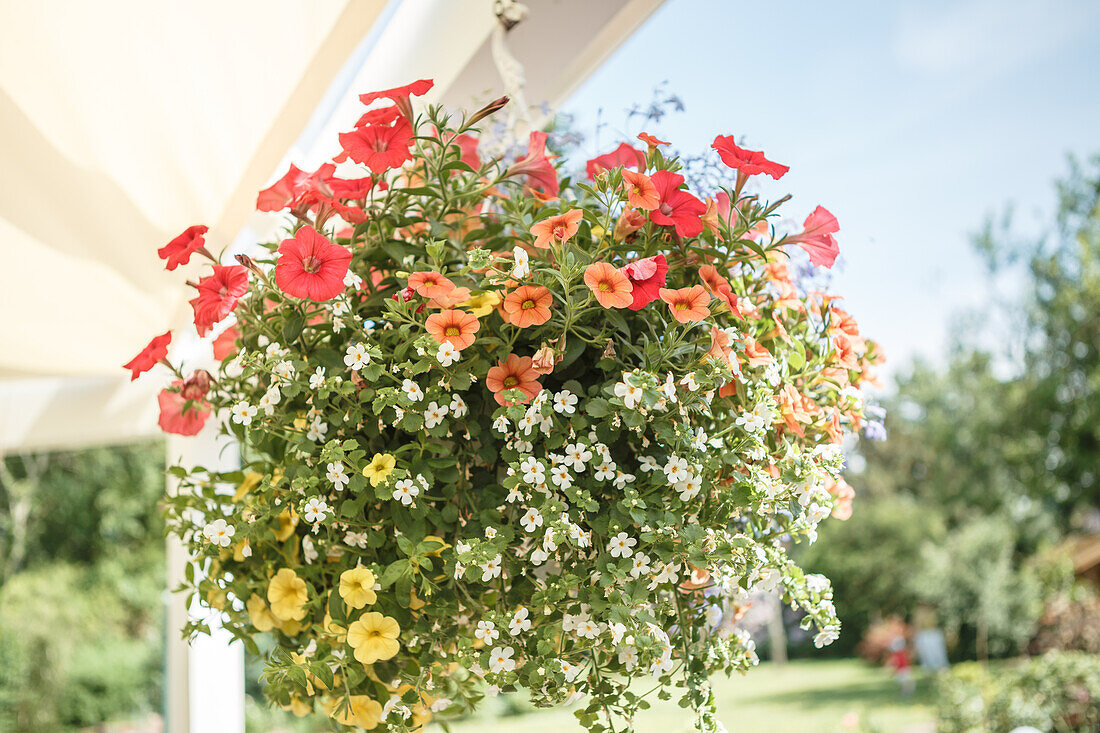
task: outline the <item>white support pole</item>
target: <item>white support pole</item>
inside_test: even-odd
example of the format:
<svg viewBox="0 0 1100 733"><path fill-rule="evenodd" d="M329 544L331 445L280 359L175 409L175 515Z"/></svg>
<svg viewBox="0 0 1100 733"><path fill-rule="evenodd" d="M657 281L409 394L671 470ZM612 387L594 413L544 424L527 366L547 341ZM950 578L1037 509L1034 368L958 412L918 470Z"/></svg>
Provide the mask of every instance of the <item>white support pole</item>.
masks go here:
<svg viewBox="0 0 1100 733"><path fill-rule="evenodd" d="M166 733L244 733L244 649L220 624L221 614L197 603L188 608L184 594L167 593L167 618ZM169 465L201 466L214 470L231 470L239 467L239 450L231 440L217 434L216 420L211 419L204 430L195 437L168 436L167 450ZM178 538L170 535L167 542L167 578L169 591L183 582L188 553ZM190 617L205 620L211 629L210 636L201 635L189 646L181 636L181 629ZM169 477L168 490L171 494L178 489L178 482Z"/></svg>

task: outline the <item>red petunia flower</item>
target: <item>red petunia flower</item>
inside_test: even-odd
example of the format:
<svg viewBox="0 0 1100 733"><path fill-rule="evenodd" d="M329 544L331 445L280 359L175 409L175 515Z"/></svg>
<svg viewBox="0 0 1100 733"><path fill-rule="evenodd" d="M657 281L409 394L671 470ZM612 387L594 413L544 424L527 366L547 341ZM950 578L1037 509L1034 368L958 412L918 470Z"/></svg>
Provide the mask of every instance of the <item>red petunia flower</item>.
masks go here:
<svg viewBox="0 0 1100 733"><path fill-rule="evenodd" d="M804 231L797 235L786 238L786 242L799 244L809 255L812 263L817 266L832 267L839 252L839 247L835 239L832 235L840 229L835 217L822 206L818 206L804 221Z"/></svg>
<svg viewBox="0 0 1100 733"><path fill-rule="evenodd" d="M236 343L241 336L241 332L235 326L231 326L223 331L212 343L214 360L223 361L226 357L236 353L238 350Z"/></svg>
<svg viewBox="0 0 1100 733"><path fill-rule="evenodd" d="M348 271L352 253L346 248L333 243L308 225L300 228L293 238L283 239L278 250L279 256L275 269L276 281L280 289L291 296L321 302L334 298L344 290L344 278Z"/></svg>
<svg viewBox="0 0 1100 733"><path fill-rule="evenodd" d="M158 250L158 256L166 261L166 270L173 271L180 265L186 265L193 253L198 252L205 253L211 260L215 259L204 249L205 240L204 236L210 227L203 225L195 225L188 228L163 247Z"/></svg>
<svg viewBox="0 0 1100 733"><path fill-rule="evenodd" d="M613 151L596 157L587 161L586 168L586 174L590 180L594 179L600 172L620 166L627 167L633 167L643 171L645 167L645 157L643 153L624 141Z"/></svg>
<svg viewBox="0 0 1100 733"><path fill-rule="evenodd" d="M465 134L461 134L454 137L450 142L458 146L461 152L461 161L465 163L475 170L478 170L481 164L478 152L478 148L479 140L471 135Z"/></svg>
<svg viewBox="0 0 1100 733"><path fill-rule="evenodd" d="M507 390L514 389L520 389L525 396L519 403L525 403L536 396L541 390L541 385L537 380L539 374L534 370L531 357L519 357L514 354L509 354L507 358L499 361L497 365L488 370L485 381L487 387L493 393L496 400L501 406L509 406L515 403L504 397L501 393Z"/></svg>
<svg viewBox="0 0 1100 733"><path fill-rule="evenodd" d="M528 186L534 190L548 195L557 196L560 189L557 172L545 150L547 135L544 131L530 132L528 154L519 159L505 171L504 178L524 174L527 178Z"/></svg>
<svg viewBox="0 0 1100 733"><path fill-rule="evenodd" d="M147 371L167 355L168 346L172 339L171 330L152 339L150 343L136 356L124 365L123 368L131 370L131 381L135 380L141 374Z"/></svg>
<svg viewBox="0 0 1100 733"><path fill-rule="evenodd" d="M659 298L659 290L665 286L668 269L667 261L662 253L654 256L638 260L630 263L621 268L623 273L628 277L633 287L632 294L632 303L627 307L632 310L639 310L650 303Z"/></svg>
<svg viewBox="0 0 1100 733"><path fill-rule="evenodd" d="M310 178L310 174L291 164L288 172L271 186L260 191L257 197L256 207L258 211L272 212L279 211L292 205L300 194L302 187L306 180Z"/></svg>
<svg viewBox="0 0 1100 733"><path fill-rule="evenodd" d="M201 430L211 413L211 405L204 400L189 400L181 393L186 383L181 380L175 380L170 387L163 390L158 394L158 402L160 410L158 424L164 432L188 436L196 435Z"/></svg>
<svg viewBox="0 0 1100 733"><path fill-rule="evenodd" d="M701 321L709 315L708 303L711 298L701 284L678 289L659 288L659 297L668 304L671 313L678 322L683 323Z"/></svg>
<svg viewBox="0 0 1100 733"><path fill-rule="evenodd" d="M716 137L711 147L718 152L720 157L725 164L745 175L767 174L777 181L789 171L789 167L769 160L765 157L764 153L740 148L734 141L733 136L721 136Z"/></svg>
<svg viewBox="0 0 1100 733"><path fill-rule="evenodd" d="M413 133L411 125L406 117L400 117L392 125L380 124L372 124L357 128L350 132L339 134L339 141L345 153L354 161L365 165L374 173L382 173L392 168L397 168L410 158Z"/></svg>
<svg viewBox="0 0 1100 733"><path fill-rule="evenodd" d="M363 94L359 96L359 101L366 106L379 99L390 99L407 119L412 119L410 96L422 96L434 87L434 81L430 79L422 79L400 87Z"/></svg>
<svg viewBox="0 0 1100 733"><path fill-rule="evenodd" d="M248 289L248 270L242 266L229 266L213 265L213 274L201 279L196 287L200 295L190 301L194 312L194 322L199 335L204 336L212 326L228 316L236 306L239 299Z"/></svg>
<svg viewBox="0 0 1100 733"><path fill-rule="evenodd" d="M660 199L659 206L650 212L650 219L658 225L674 227L677 234L682 237L696 236L702 232L703 228L701 217L706 211L706 205L693 195L679 188L684 182L683 176L664 170L658 170L650 178L656 188Z"/></svg>

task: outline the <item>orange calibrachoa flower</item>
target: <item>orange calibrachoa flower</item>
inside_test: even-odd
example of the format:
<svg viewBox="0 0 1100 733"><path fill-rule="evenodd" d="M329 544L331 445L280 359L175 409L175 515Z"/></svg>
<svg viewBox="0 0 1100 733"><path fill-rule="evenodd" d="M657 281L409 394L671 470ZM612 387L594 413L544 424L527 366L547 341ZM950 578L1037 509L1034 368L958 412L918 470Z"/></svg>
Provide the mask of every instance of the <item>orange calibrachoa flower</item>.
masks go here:
<svg viewBox="0 0 1100 733"><path fill-rule="evenodd" d="M408 286L421 296L434 299L444 296L455 288L454 283L440 273L435 271L410 273L408 280Z"/></svg>
<svg viewBox="0 0 1100 733"><path fill-rule="evenodd" d="M660 203L660 196L655 185L645 173L635 172L625 168L622 170L623 186L628 196L628 204L632 207L649 211L658 207Z"/></svg>
<svg viewBox="0 0 1100 733"><path fill-rule="evenodd" d="M553 244L562 244L567 241L578 231L579 223L583 217L583 209L574 209L536 223L530 228L530 233L535 236L534 246L541 248L548 248Z"/></svg>
<svg viewBox="0 0 1100 733"><path fill-rule="evenodd" d="M456 287L444 294L433 298L427 303L428 307L445 309L454 307L469 300L471 296L471 290L467 287Z"/></svg>
<svg viewBox="0 0 1100 733"><path fill-rule="evenodd" d="M710 297L703 286L695 285L686 288L674 289L661 288L659 292L660 298L667 303L674 318L681 323L695 322L706 318L710 313L708 305Z"/></svg>
<svg viewBox="0 0 1100 733"><path fill-rule="evenodd" d="M450 342L456 349L461 350L473 344L475 339L474 334L480 329L480 323L477 317L465 311L454 309L448 309L427 317L425 327L429 334L439 343Z"/></svg>
<svg viewBox="0 0 1100 733"><path fill-rule="evenodd" d="M604 261L587 266L583 279L603 308L624 308L630 306L633 301L632 291L633 287L628 277L617 268Z"/></svg>
<svg viewBox="0 0 1100 733"><path fill-rule="evenodd" d="M498 404L505 406L515 404L500 394L504 391L511 389L520 389L526 397L520 403L526 403L541 391L541 384L537 381L538 373L534 370L531 357L519 357L514 354L509 354L506 359L500 360L497 365L489 369L486 376L485 383L493 394Z"/></svg>
<svg viewBox="0 0 1100 733"><path fill-rule="evenodd" d="M550 291L546 287L525 285L510 292L503 301L503 308L509 323L521 328L540 325L549 320L551 315L550 310L553 298Z"/></svg>
<svg viewBox="0 0 1100 733"><path fill-rule="evenodd" d="M740 316L737 298L732 292L732 288L728 281L717 272L716 268L712 265L702 265L699 270L699 274L701 279L711 293L725 302L734 314Z"/></svg>
<svg viewBox="0 0 1100 733"><path fill-rule="evenodd" d="M744 351L747 362L750 367L765 366L774 362L774 358L769 351L750 336L746 335L744 339L745 343Z"/></svg>

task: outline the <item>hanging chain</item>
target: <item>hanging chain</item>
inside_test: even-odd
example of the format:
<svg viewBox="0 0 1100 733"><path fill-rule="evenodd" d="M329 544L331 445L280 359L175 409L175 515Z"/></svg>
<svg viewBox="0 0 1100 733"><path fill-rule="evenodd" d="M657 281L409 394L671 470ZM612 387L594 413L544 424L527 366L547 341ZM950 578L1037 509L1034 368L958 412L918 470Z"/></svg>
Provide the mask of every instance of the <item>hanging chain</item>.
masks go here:
<svg viewBox="0 0 1100 733"><path fill-rule="evenodd" d="M514 0L494 0L493 10L498 22L492 33L491 42L491 53L506 92L513 102L509 105L508 130L517 141L523 139L535 128L525 96L525 87L526 81L523 66L508 50L506 42L507 33L526 18L528 11L526 6Z"/></svg>

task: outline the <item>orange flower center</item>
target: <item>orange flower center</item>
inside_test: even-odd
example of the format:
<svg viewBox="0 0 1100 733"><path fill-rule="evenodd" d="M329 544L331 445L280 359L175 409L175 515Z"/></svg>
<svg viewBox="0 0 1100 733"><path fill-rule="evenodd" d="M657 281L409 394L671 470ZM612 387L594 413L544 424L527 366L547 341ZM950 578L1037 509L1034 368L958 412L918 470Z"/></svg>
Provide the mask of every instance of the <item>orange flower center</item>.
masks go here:
<svg viewBox="0 0 1100 733"><path fill-rule="evenodd" d="M688 304L684 302L680 302L673 304L673 308L680 310L688 310L689 308Z"/></svg>
<svg viewBox="0 0 1100 733"><path fill-rule="evenodd" d="M601 281L598 285L598 289L601 291L606 292L613 290L611 284L607 281Z"/></svg>
<svg viewBox="0 0 1100 733"><path fill-rule="evenodd" d="M456 336L461 334L460 329L455 326L449 326L444 331L445 335L450 336Z"/></svg>
<svg viewBox="0 0 1100 733"><path fill-rule="evenodd" d="M527 299L522 302L521 308L525 310L536 307L536 302L532 299Z"/></svg>

